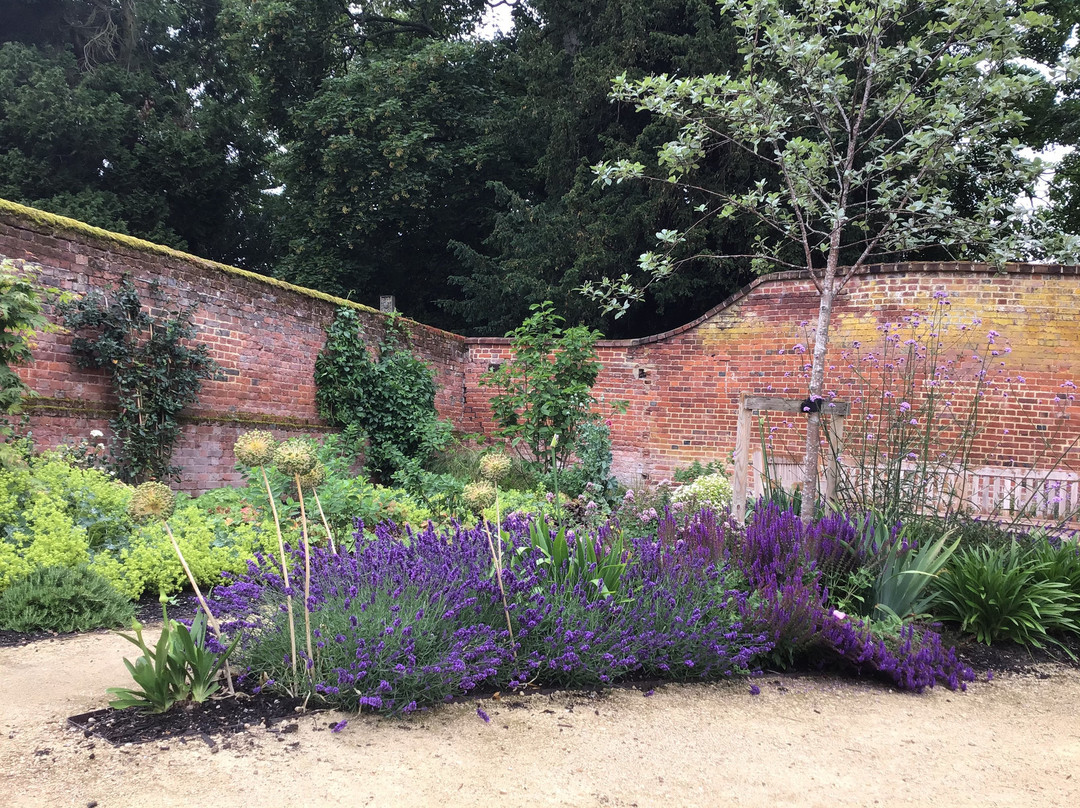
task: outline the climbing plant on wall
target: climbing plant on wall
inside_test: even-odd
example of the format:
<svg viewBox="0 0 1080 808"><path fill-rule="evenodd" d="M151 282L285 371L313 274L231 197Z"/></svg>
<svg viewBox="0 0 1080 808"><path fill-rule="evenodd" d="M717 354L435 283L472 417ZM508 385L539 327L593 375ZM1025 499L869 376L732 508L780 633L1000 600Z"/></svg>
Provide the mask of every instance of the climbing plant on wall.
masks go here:
<svg viewBox="0 0 1080 808"><path fill-rule="evenodd" d="M133 483L152 479L179 478L179 468L171 464L171 454L182 430L178 418L183 409L197 400L202 379L210 378L217 368L204 344L193 344L195 332L189 308L158 314L159 308L144 308L133 283L128 279L107 293L95 292L60 307L65 326L75 334L71 347L80 367L105 369L109 374L118 410L109 423L113 433L111 451L113 468L121 479Z"/></svg>
<svg viewBox="0 0 1080 808"><path fill-rule="evenodd" d="M438 420L434 404L436 389L432 369L409 351L409 334L395 314L390 317L376 354L372 355L361 333L357 310L342 306L327 331L327 344L315 363L316 398L321 415L332 424L344 428L347 436L367 438L367 464L372 471L385 475L401 469L412 460L422 461L446 441L448 425Z"/></svg>

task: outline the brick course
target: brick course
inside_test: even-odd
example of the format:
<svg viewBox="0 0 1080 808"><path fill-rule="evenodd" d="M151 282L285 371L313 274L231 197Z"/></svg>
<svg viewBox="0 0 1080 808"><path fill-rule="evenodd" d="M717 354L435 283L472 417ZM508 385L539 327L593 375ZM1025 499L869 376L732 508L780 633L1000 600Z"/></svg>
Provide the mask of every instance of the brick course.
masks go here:
<svg viewBox="0 0 1080 808"><path fill-rule="evenodd" d="M1046 465L1058 454L1066 455L1064 468L1080 468L1075 445L1080 438L1080 418L1073 401L1064 396L1072 380L1080 381L1080 285L1077 267L1012 265L1001 270L978 264L923 263L872 266L851 278L835 302L825 387L849 402L861 393L844 351L859 341L864 351L881 346L880 326L935 309L934 292L948 292L951 333L979 318L982 324L967 327L976 344L985 345L988 331L994 329L1010 342L1011 353L994 360L1007 363L995 380L999 390L990 403L996 410L983 414L984 434L975 444L971 465ZM626 414L611 417L615 475L624 482L669 479L676 467L698 460L728 459L735 445L736 411L740 393L801 398L807 394L809 353L794 353L797 344L809 348L819 300L811 281L799 272L784 272L761 278L693 322L666 333L638 339L601 342L598 350L604 366L594 392L602 402L619 399L629 402ZM478 386L479 378L491 363L505 362L510 356L508 339L469 338L463 427L476 432L492 430L488 390ZM777 428L774 457L802 454L802 424L774 413L768 422ZM1007 406L999 393L1010 392ZM849 435L858 426L849 419Z"/></svg>

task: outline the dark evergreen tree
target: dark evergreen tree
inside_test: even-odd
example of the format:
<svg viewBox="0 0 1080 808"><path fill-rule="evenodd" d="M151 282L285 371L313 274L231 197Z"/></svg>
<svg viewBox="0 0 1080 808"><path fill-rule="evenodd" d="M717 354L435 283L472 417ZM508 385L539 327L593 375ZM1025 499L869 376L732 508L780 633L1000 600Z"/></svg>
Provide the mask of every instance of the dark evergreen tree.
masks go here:
<svg viewBox="0 0 1080 808"><path fill-rule="evenodd" d="M253 267L268 265L262 195L266 141L260 130L251 126L247 109L248 78L224 60L216 22L219 0L0 0L0 196L122 232L183 248L207 257Z"/></svg>

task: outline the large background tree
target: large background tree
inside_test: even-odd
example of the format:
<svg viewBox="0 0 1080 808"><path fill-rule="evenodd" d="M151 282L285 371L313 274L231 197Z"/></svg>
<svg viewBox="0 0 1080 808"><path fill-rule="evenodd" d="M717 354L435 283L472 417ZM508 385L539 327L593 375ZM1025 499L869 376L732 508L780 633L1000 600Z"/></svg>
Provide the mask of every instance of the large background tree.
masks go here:
<svg viewBox="0 0 1080 808"><path fill-rule="evenodd" d="M660 287L621 321L597 320L595 309L573 291L581 283L624 271L651 242L658 228L687 226L690 220L678 188L629 186L619 194L603 194L593 183L591 165L606 156L642 159L675 133L671 125L609 102L610 77L624 70L636 78L664 70L689 75L730 67L737 57L732 29L713 0L535 0L517 7L513 39L505 44L513 51L501 74L512 112L507 140L519 157L515 176L499 179L497 215L482 247L458 241L454 246L462 267L453 279L464 296L446 304L474 333L501 334L524 320L531 305L550 298L569 319L602 326L612 336L649 333L686 322L750 279L746 263L695 262L673 283ZM753 180L744 161L717 152L703 169L713 183L741 189ZM733 245L746 238L743 221L718 221L695 237Z"/></svg>
<svg viewBox="0 0 1080 808"><path fill-rule="evenodd" d="M466 333L500 335L524 320L530 305L550 298L571 322L584 322L617 337L653 333L692 319L752 277L748 259L699 260L698 253L736 254L753 236L748 214L698 221L684 190L672 184L626 184L607 194L593 184L592 165L604 159L644 162L677 133L678 122L608 100L609 78L623 71L631 81L662 72L683 77L727 72L741 60L731 18L714 0L518 0L513 31L489 42L476 34L489 0L389 0L378 5L314 0L0 0L0 196L373 303L380 293L395 293L405 314ZM602 316L573 289L632 270L659 230L685 233L682 270L666 284L651 286L620 320ZM1076 143L1076 85L1039 79L1040 90L1024 103L1032 146ZM737 193L773 176L770 167L727 146L707 150L694 175L698 184ZM1026 56L1046 63L1068 48L1078 0L1051 0L1045 7L1056 23L1016 42ZM1057 224L1073 232L1080 230L1080 158L1068 157L1050 191ZM954 167L955 205L966 216L988 195L1006 196L1011 177L987 188L979 154L970 154L975 171ZM1019 133L1002 129L998 142ZM931 246L921 256L945 255Z"/></svg>
<svg viewBox="0 0 1080 808"><path fill-rule="evenodd" d="M687 231L661 231L661 250L641 255L640 266L651 281L670 276L683 260L689 231L741 213L756 218L756 234L743 252L762 272L774 267L807 269L821 297L815 332L809 396L822 401L830 319L835 296L850 274L867 263L928 248L947 248L956 258L1023 259L1030 253L1030 217L1014 203L1016 189L1033 185L1041 166L1021 154L1019 142L1001 140L1023 127L1023 108L1038 93L1040 78L1019 66L1024 39L1047 28L1051 20L1011 0L798 0L723 0L740 34L743 63L733 73L687 78L660 75L638 80L615 79L613 97L680 125L679 135L661 148L652 174L643 163L624 160L596 166L601 183L646 178L685 189L700 219ZM697 168L717 149L734 149L762 167L762 177L749 192L734 192L697 182ZM809 519L817 503L820 415L813 406L808 414L802 516ZM618 313L643 293L630 274L584 287Z"/></svg>
<svg viewBox="0 0 1080 808"><path fill-rule="evenodd" d="M217 25L219 0L0 0L0 196L126 233L187 249L203 256L260 269L269 265L263 204L265 138L248 116L249 78L225 59Z"/></svg>

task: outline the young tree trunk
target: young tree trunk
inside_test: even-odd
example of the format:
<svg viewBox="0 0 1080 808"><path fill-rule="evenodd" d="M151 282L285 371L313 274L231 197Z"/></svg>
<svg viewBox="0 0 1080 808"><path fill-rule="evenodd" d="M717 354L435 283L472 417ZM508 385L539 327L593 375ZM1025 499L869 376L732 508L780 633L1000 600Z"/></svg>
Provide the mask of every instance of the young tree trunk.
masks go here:
<svg viewBox="0 0 1080 808"><path fill-rule="evenodd" d="M822 402L824 390L824 374L832 310L836 289L836 277L839 251L831 250L822 282L818 321L816 326L812 357L809 397L812 402ZM820 453L821 411L811 411L808 415L800 517L805 522L812 520L818 499L818 470Z"/></svg>

